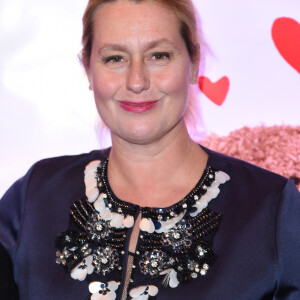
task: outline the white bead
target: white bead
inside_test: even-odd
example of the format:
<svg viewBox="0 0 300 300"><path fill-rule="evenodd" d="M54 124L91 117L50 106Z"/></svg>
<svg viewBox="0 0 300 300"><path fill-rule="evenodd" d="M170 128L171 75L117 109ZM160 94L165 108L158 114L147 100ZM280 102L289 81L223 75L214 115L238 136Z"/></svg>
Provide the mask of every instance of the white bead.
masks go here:
<svg viewBox="0 0 300 300"><path fill-rule="evenodd" d="M90 186L86 187L86 195L88 199L88 200L90 203L94 202L97 198L99 194L99 190L98 190L97 186Z"/></svg>
<svg viewBox="0 0 300 300"><path fill-rule="evenodd" d="M94 294L95 293L99 292L101 288L100 287L101 282L100 282L94 281L96 282L91 282L89 285L89 289L90 293Z"/></svg>
<svg viewBox="0 0 300 300"><path fill-rule="evenodd" d="M210 188L209 190L208 188L207 195L207 196L211 198L211 199L215 199L218 195L220 193L220 189L218 188Z"/></svg>
<svg viewBox="0 0 300 300"><path fill-rule="evenodd" d="M110 210L108 209L110 208L106 208L100 212L100 215L103 220L107 221L111 220L112 216L112 214Z"/></svg>
<svg viewBox="0 0 300 300"><path fill-rule="evenodd" d="M120 283L119 283L115 281L111 281L109 282L108 283L108 289L112 291L116 291L118 288Z"/></svg>
<svg viewBox="0 0 300 300"><path fill-rule="evenodd" d="M102 197L106 194L101 193L98 197L96 201L94 202L94 206L97 211L100 212L106 208L105 202L104 201L104 197Z"/></svg>
<svg viewBox="0 0 300 300"><path fill-rule="evenodd" d="M72 270L70 274L73 279L77 280L82 281L86 278L87 274L87 269L81 269L77 267L80 265L81 265L81 263L79 264Z"/></svg>
<svg viewBox="0 0 300 300"><path fill-rule="evenodd" d="M135 298L143 294L145 291L147 287L148 286L141 286L134 288L130 290L129 295L134 298Z"/></svg>
<svg viewBox="0 0 300 300"><path fill-rule="evenodd" d="M117 228L121 228L123 224L124 218L124 216L120 214L116 213L111 213L112 218L111 219L110 225L113 227Z"/></svg>
<svg viewBox="0 0 300 300"><path fill-rule="evenodd" d="M94 267L92 263L93 263L93 256L91 255L87 256L85 259L85 263L87 266L87 272L88 274L92 274L94 270Z"/></svg>
<svg viewBox="0 0 300 300"><path fill-rule="evenodd" d="M161 228L155 231L158 233L167 232L178 223L182 219L185 214L185 211L184 211L176 217L172 218L167 221L161 221Z"/></svg>
<svg viewBox="0 0 300 300"><path fill-rule="evenodd" d="M153 222L152 221L152 220L146 218L142 218L140 222L139 226L142 231L145 231L149 233L153 233L155 231L155 227Z"/></svg>
<svg viewBox="0 0 300 300"><path fill-rule="evenodd" d="M103 300L102 296L103 297L101 294L97 293L94 294L93 293L90 299L91 300Z"/></svg>
<svg viewBox="0 0 300 300"><path fill-rule="evenodd" d="M226 181L230 180L230 176L224 172L220 171L219 171L215 173L215 180L219 182L221 184L225 183Z"/></svg>
<svg viewBox="0 0 300 300"><path fill-rule="evenodd" d="M132 216L128 215L130 216L125 217L123 223L123 225L127 228L131 228L134 224L134 220L133 216Z"/></svg>
<svg viewBox="0 0 300 300"><path fill-rule="evenodd" d="M92 161L86 166L85 171L86 171L97 168L100 164L101 161L99 160L95 160L93 161Z"/></svg>
<svg viewBox="0 0 300 300"><path fill-rule="evenodd" d="M116 298L116 293L113 291L109 292L107 295L103 296L104 297L100 299L103 300L101 299L105 300L115 300Z"/></svg>
<svg viewBox="0 0 300 300"><path fill-rule="evenodd" d="M149 285L148 288L149 286L148 293L150 296L156 296L158 292L158 288L157 287L153 285Z"/></svg>

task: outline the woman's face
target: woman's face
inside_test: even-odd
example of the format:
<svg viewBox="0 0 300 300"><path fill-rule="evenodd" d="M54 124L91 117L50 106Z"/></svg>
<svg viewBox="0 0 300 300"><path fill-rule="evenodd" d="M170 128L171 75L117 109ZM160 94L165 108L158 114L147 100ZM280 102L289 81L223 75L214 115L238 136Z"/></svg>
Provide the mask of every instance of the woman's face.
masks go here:
<svg viewBox="0 0 300 300"><path fill-rule="evenodd" d="M178 21L174 14L158 4L147 2L137 4L127 1L119 1L102 5L95 14L94 29L94 36L88 76L94 95L98 111L102 119L112 132L112 138L118 137L132 143L142 144L155 142L183 124L183 116L187 102L189 86L193 75L197 76L198 66L191 63L186 46L180 34Z"/></svg>

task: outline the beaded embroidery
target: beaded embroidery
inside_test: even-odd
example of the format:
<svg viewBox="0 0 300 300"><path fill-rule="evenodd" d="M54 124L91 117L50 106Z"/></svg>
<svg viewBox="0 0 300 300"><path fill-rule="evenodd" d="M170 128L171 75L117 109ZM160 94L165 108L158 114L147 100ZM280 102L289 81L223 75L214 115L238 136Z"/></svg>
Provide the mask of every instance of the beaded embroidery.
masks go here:
<svg viewBox="0 0 300 300"><path fill-rule="evenodd" d="M127 232L134 224L134 217L141 211L142 219L140 225L141 233L134 264L138 266L137 270L149 278L148 285L137 287L131 284L131 296L134 300L143 286L143 292L153 289L160 283L175 288L180 283L205 275L216 259L216 255L211 248L212 238L220 223L221 215L207 208L207 204L219 194L219 185L229 180L229 176L221 171L215 171L208 166L195 188L182 200L167 208L159 208L141 207L119 200L112 191L109 185L107 177L107 169L108 159L103 162L93 160L85 169L86 198L76 201L71 209L72 228L61 234L56 238L57 256L56 262L63 265L74 279L83 280L94 273L102 281L94 283L91 293L111 293L112 300L119 285L116 281L107 282L109 274L109 279L120 280L126 241Z"/></svg>

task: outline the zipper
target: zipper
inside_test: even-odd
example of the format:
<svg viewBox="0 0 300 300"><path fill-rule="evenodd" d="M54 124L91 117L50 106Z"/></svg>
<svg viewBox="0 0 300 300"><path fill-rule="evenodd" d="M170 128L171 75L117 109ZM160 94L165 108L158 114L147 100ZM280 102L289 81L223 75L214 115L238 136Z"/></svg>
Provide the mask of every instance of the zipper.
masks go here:
<svg viewBox="0 0 300 300"><path fill-rule="evenodd" d="M141 213L140 208L137 213L137 216L135 220L135 223L130 234L130 238L129 239L127 252L128 252L127 258L126 269L124 284L123 284L121 296L120 300L126 300L128 295L128 288L130 283L132 272L134 260L134 254L136 250L140 232L139 226L141 218Z"/></svg>
<svg viewBox="0 0 300 300"><path fill-rule="evenodd" d="M132 268L134 260L134 257L131 253L130 255L129 253L127 262L126 273L123 288L122 297L121 295L121 300L126 300L127 298L128 288L130 281L132 272Z"/></svg>

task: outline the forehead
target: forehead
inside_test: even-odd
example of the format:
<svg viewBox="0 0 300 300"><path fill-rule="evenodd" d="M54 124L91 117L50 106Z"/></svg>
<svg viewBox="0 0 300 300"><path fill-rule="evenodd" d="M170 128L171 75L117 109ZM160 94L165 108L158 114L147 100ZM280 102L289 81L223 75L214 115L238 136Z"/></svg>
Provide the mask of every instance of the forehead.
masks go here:
<svg viewBox="0 0 300 300"><path fill-rule="evenodd" d="M162 39L164 38L171 39L175 42L181 42L181 39L178 20L174 13L162 5L157 3L148 1L137 3L130 1L122 0L101 5L96 12L94 18L94 40L100 41L105 40L105 43L113 42L117 41L122 42L131 38L140 39Z"/></svg>

